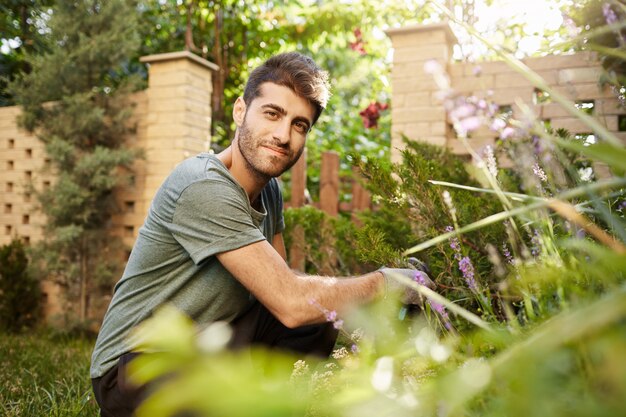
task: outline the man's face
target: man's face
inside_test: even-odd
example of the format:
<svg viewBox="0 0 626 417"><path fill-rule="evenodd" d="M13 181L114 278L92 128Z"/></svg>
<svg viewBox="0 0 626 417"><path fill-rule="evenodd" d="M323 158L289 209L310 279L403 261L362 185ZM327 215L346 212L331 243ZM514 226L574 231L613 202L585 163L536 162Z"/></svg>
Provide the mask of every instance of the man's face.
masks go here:
<svg viewBox="0 0 626 417"><path fill-rule="evenodd" d="M245 110L245 115L243 121L239 127L238 142L239 149L244 159L248 169L252 174L264 180L279 176L294 165L302 153L305 145L306 136L311 126L315 111L313 106L305 99L296 95L291 89L268 82L261 85L261 95L253 100Z"/></svg>

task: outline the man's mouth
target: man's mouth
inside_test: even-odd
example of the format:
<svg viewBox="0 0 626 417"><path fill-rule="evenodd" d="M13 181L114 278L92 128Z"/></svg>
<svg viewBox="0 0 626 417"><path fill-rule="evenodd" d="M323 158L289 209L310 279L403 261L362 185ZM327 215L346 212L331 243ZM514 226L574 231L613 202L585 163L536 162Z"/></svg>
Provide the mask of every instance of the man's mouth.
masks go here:
<svg viewBox="0 0 626 417"><path fill-rule="evenodd" d="M289 154L288 150L282 148L269 145L260 145L263 147L269 150L273 153L277 154L281 156L288 156Z"/></svg>

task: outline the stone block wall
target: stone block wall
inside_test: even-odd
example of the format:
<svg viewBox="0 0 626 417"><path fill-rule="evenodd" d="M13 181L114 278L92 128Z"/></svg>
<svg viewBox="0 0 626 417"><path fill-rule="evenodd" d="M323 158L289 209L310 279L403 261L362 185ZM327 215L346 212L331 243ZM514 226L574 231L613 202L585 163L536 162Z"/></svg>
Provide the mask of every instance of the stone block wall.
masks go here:
<svg viewBox="0 0 626 417"><path fill-rule="evenodd" d="M440 100L437 96L438 89L430 75L424 72L424 63L432 59L437 60L446 70L450 78L452 88L463 95L484 97L489 89L492 93L491 99L500 106L511 106L515 118L521 117L518 101L530 107L539 118L549 122L553 128L563 127L576 134L592 133L588 127L572 116L556 103L540 103L535 100L535 88L528 80L502 61L480 62L480 75L475 74L477 64L453 62L451 50L457 41L447 22L387 30L394 49L393 65L391 72L392 94L392 160L399 161L403 134L411 139L448 147L457 154L466 154L468 150L457 140ZM558 55L524 59L524 63L544 78L550 86L573 101L594 102L593 115L611 131L626 142L626 132L619 131L618 119L625 117L626 110L618 108L618 100L609 89L601 89L598 85L600 65L593 54L586 52L569 55ZM469 143L476 151L494 142L497 135L485 128L472 133Z"/></svg>
<svg viewBox="0 0 626 417"><path fill-rule="evenodd" d="M127 146L144 150L144 158L135 163L132 174L133 180L130 186L118 189L115 194L118 210L112 219L112 233L122 237L125 246L130 250L146 215L155 192L174 166L189 156L209 149L210 143L212 72L217 66L186 51L143 57L141 61L149 65L149 89L133 94L130 99L134 107L132 123L136 126L136 133L127 139ZM44 169L49 162L42 142L35 136L19 129L16 119L20 113L19 107L0 107L0 245L6 244L16 237L27 243L35 243L43 239L43 228L45 218L38 208L36 198L29 193L29 188L41 189L51 185L55 180L54 173ZM49 317L61 312L62 307L59 301L61 290L52 282L44 281L42 285L46 298L45 315ZM107 299L94 305L107 306ZM92 312L95 317L100 312Z"/></svg>

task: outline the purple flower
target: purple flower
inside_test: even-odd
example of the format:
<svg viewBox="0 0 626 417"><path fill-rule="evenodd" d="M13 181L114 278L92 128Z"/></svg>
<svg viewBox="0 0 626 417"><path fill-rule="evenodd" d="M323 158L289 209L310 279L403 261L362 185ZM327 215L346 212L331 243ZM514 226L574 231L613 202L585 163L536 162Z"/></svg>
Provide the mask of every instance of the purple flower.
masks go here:
<svg viewBox="0 0 626 417"><path fill-rule="evenodd" d="M617 17L615 13L611 8L610 4L605 2L602 6L602 8L603 14L608 25L611 25L617 22Z"/></svg>
<svg viewBox="0 0 626 417"><path fill-rule="evenodd" d="M512 256L506 244L504 242L502 246L502 251L509 264L514 264L514 261Z"/></svg>
<svg viewBox="0 0 626 417"><path fill-rule="evenodd" d="M342 328L343 324L343 320L340 319L333 322L333 327L338 330Z"/></svg>
<svg viewBox="0 0 626 417"><path fill-rule="evenodd" d="M428 286L427 278L426 277L424 272L417 270L416 269L414 276L414 281L423 286Z"/></svg>
<svg viewBox="0 0 626 417"><path fill-rule="evenodd" d="M450 246L456 253L455 257L460 254L460 243L457 237L454 237L450 238ZM444 230L447 232L451 232L455 230L452 226L446 226Z"/></svg>
<svg viewBox="0 0 626 417"><path fill-rule="evenodd" d="M533 231L533 235L531 238L531 253L533 257L537 257L540 253L540 249L541 241L540 236L538 230L534 229Z"/></svg>
<svg viewBox="0 0 626 417"><path fill-rule="evenodd" d="M439 314L442 318L444 322L444 326L449 330L451 329L451 325L449 321L449 317L447 312L445 308L442 304L437 303L436 301L432 300L429 299L428 302L432 309L433 310Z"/></svg>
<svg viewBox="0 0 626 417"><path fill-rule="evenodd" d="M471 290L476 291L477 289L477 285L474 276L474 268L472 263L469 257L465 256L459 260L459 267L465 279L468 286Z"/></svg>
<svg viewBox="0 0 626 417"><path fill-rule="evenodd" d="M334 322L337 318L337 314L336 311L333 310L331 311L326 312L326 320L330 322Z"/></svg>
<svg viewBox="0 0 626 417"><path fill-rule="evenodd" d="M352 344L351 347L351 352L355 354L359 352L359 349L357 345L356 344Z"/></svg>
<svg viewBox="0 0 626 417"><path fill-rule="evenodd" d="M478 65L473 68L473 75L476 76L480 76L482 73L482 67Z"/></svg>
<svg viewBox="0 0 626 417"><path fill-rule="evenodd" d="M548 178L544 170L540 167L538 163L535 163L532 168L535 175L541 182L547 182Z"/></svg>

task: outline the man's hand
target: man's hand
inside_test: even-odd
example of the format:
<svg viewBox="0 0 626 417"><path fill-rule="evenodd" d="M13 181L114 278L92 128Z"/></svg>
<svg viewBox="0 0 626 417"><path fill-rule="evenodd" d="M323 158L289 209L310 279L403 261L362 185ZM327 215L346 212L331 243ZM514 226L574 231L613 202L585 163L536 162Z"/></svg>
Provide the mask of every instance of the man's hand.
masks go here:
<svg viewBox="0 0 626 417"><path fill-rule="evenodd" d="M408 258L407 268L381 268L379 271L385 276L386 292L398 292L402 294L402 303L408 305L419 305L423 304L423 298L420 293L394 279L393 274L403 276L420 285L422 285L434 290L436 287L435 283L430 279L427 272L430 272L426 264L420 261L416 258Z"/></svg>

